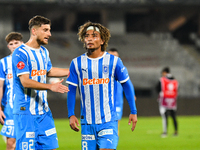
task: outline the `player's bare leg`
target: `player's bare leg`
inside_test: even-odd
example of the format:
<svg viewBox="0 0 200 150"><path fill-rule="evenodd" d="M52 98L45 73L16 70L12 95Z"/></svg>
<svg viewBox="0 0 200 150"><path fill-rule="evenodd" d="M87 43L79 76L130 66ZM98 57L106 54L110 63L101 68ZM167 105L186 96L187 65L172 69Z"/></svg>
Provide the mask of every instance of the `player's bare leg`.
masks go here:
<svg viewBox="0 0 200 150"><path fill-rule="evenodd" d="M7 137L7 145L6 150L15 150L16 142L15 138L11 138Z"/></svg>

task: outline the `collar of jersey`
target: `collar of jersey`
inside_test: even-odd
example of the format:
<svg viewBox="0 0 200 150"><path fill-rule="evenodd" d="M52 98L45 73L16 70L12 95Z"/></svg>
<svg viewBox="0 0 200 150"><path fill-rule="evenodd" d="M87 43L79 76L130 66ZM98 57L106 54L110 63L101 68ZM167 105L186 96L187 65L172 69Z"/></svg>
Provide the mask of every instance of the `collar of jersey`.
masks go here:
<svg viewBox="0 0 200 150"><path fill-rule="evenodd" d="M23 44L27 47L29 47L29 49L37 51L40 51L41 49L41 47L38 49L31 47L25 44Z"/></svg>
<svg viewBox="0 0 200 150"><path fill-rule="evenodd" d="M85 55L88 59L95 60L97 60L103 58L106 54L108 52L104 52L104 53L101 57L93 58L87 56L87 52L86 51Z"/></svg>

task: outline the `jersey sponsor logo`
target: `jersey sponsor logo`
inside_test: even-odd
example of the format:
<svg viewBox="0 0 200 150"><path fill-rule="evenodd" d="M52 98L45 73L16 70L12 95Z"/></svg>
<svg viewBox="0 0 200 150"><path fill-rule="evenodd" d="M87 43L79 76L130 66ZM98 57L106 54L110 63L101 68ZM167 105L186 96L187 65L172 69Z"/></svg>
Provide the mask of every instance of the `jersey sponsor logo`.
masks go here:
<svg viewBox="0 0 200 150"><path fill-rule="evenodd" d="M93 135L82 135L82 140L95 140L95 136Z"/></svg>
<svg viewBox="0 0 200 150"><path fill-rule="evenodd" d="M35 132L26 132L26 138L35 138Z"/></svg>
<svg viewBox="0 0 200 150"><path fill-rule="evenodd" d="M49 136L56 133L56 129L54 128L50 129L45 131L45 132L47 136Z"/></svg>
<svg viewBox="0 0 200 150"><path fill-rule="evenodd" d="M7 76L7 79L12 79L13 77L13 76L10 72Z"/></svg>
<svg viewBox="0 0 200 150"><path fill-rule="evenodd" d="M113 133L113 129L107 129L103 130L98 133L98 136L108 135L112 135Z"/></svg>
<svg viewBox="0 0 200 150"><path fill-rule="evenodd" d="M46 75L46 72L48 71L44 70L32 70L31 74L32 78L33 76L37 76Z"/></svg>
<svg viewBox="0 0 200 150"><path fill-rule="evenodd" d="M90 79L84 78L83 81L83 85L89 85L102 84L108 84L110 80L111 79L107 78L95 79L96 78Z"/></svg>
<svg viewBox="0 0 200 150"><path fill-rule="evenodd" d="M19 69L23 69L25 66L24 62L20 61L19 63L18 61L17 68Z"/></svg>

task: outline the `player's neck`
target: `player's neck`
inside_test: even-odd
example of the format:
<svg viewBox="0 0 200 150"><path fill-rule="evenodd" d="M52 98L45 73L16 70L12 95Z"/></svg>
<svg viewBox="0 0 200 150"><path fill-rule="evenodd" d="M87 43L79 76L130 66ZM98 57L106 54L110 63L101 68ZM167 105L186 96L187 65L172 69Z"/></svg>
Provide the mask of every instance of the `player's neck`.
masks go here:
<svg viewBox="0 0 200 150"><path fill-rule="evenodd" d="M25 43L25 44L30 47L37 49L41 48L40 47L40 46L36 40L32 38L31 37L27 43Z"/></svg>
<svg viewBox="0 0 200 150"><path fill-rule="evenodd" d="M105 51L101 51L101 49L98 49L94 51L87 57L93 58L97 58L103 56L103 55Z"/></svg>

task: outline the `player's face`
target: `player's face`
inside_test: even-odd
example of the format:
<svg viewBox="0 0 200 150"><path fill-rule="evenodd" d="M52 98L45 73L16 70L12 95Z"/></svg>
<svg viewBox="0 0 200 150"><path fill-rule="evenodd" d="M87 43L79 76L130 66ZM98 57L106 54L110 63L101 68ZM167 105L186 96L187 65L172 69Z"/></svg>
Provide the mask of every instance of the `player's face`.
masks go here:
<svg viewBox="0 0 200 150"><path fill-rule="evenodd" d="M40 25L42 26L37 28L35 34L36 32L37 39L36 39L39 45L44 45L48 44L48 40L51 35L50 29L51 31L51 29L49 24L43 24L45 25Z"/></svg>
<svg viewBox="0 0 200 150"><path fill-rule="evenodd" d="M109 51L107 52L115 56L119 57L119 56L118 52L114 51Z"/></svg>
<svg viewBox="0 0 200 150"><path fill-rule="evenodd" d="M8 49L11 51L11 55L13 53L16 48L20 46L23 42L18 40L14 40L10 41L7 45Z"/></svg>
<svg viewBox="0 0 200 150"><path fill-rule="evenodd" d="M102 40L99 32L93 30L89 30L86 32L85 39L85 44L87 49L92 49L94 50L101 49L101 44L102 46L104 42Z"/></svg>

